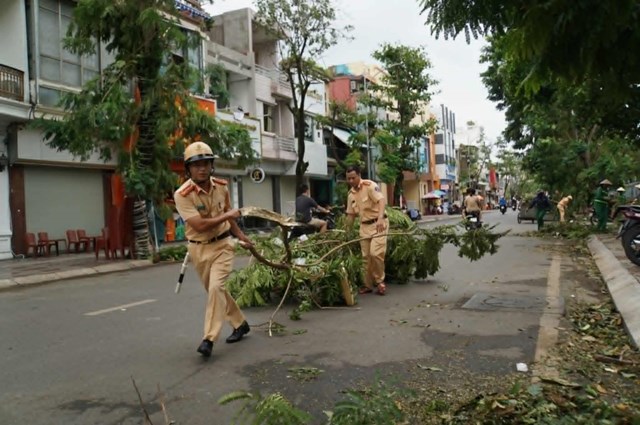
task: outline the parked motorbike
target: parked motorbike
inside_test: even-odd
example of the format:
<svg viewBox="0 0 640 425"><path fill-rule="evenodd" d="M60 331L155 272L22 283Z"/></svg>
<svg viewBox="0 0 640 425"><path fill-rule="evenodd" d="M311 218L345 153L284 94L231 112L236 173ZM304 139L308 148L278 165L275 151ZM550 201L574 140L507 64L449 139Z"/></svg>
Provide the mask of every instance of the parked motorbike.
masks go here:
<svg viewBox="0 0 640 425"><path fill-rule="evenodd" d="M422 218L420 213L417 209L411 208L405 210L405 212L409 218L413 221L416 221L421 219Z"/></svg>
<svg viewBox="0 0 640 425"><path fill-rule="evenodd" d="M500 205L499 209L501 213L502 214L504 215L505 214L507 210L507 206L505 205Z"/></svg>
<svg viewBox="0 0 640 425"><path fill-rule="evenodd" d="M625 220L619 230L616 238L621 240L623 248L628 259L635 264L640 266L640 206L630 205L626 206L619 206L614 213L615 218L621 211L625 218Z"/></svg>
<svg viewBox="0 0 640 425"><path fill-rule="evenodd" d="M478 212L470 212L472 213L467 213L465 218L464 221L464 225L467 231L468 230L474 230L482 227L482 223L480 219L480 213Z"/></svg>
<svg viewBox="0 0 640 425"><path fill-rule="evenodd" d="M450 204L447 210L447 214L450 215L454 215L461 214L461 209L459 205L455 204Z"/></svg>

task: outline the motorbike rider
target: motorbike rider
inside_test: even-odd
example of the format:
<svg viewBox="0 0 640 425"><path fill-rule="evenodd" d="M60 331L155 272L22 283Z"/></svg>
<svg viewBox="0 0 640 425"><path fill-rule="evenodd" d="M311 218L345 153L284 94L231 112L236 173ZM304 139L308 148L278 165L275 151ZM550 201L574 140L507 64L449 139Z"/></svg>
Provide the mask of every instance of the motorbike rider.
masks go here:
<svg viewBox="0 0 640 425"><path fill-rule="evenodd" d="M501 196L499 200L499 205L501 212L504 207L505 211L507 207L507 202L504 196Z"/></svg>
<svg viewBox="0 0 640 425"><path fill-rule="evenodd" d="M466 219L467 215L477 215L479 222L481 219L481 213L482 209L481 205L481 201L477 195L475 189L471 188L467 190L467 196L464 200L463 205L463 218Z"/></svg>
<svg viewBox="0 0 640 425"><path fill-rule="evenodd" d="M296 199L295 203L296 211L296 221L308 224L318 229L321 234L327 231L327 221L319 219L312 216L312 211L315 210L325 213L330 213L329 210L318 205L316 201L310 196L310 190L308 184L302 184L299 189L299 195Z"/></svg>

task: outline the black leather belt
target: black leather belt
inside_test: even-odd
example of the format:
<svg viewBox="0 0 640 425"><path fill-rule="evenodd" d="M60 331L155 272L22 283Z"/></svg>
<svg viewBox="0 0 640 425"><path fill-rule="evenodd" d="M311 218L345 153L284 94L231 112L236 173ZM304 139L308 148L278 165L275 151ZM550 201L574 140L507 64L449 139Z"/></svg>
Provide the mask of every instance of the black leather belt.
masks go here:
<svg viewBox="0 0 640 425"><path fill-rule="evenodd" d="M376 218L374 219L369 220L365 221L362 221L361 224L367 225L375 223L378 219ZM383 218L386 219L387 217L386 213Z"/></svg>
<svg viewBox="0 0 640 425"><path fill-rule="evenodd" d="M189 243L200 244L209 244L226 238L230 236L231 235L229 231L227 231L207 241L202 241L188 240Z"/></svg>

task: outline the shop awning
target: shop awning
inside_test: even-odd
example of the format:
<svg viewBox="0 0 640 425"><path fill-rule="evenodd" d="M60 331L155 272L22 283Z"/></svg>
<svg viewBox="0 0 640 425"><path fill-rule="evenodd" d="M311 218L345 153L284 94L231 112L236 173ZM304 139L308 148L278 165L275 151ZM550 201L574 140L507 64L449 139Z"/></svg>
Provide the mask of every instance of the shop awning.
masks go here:
<svg viewBox="0 0 640 425"><path fill-rule="evenodd" d="M350 146L351 144L350 139L353 134L352 132L345 130L337 128L334 128L333 131L334 136L342 142Z"/></svg>

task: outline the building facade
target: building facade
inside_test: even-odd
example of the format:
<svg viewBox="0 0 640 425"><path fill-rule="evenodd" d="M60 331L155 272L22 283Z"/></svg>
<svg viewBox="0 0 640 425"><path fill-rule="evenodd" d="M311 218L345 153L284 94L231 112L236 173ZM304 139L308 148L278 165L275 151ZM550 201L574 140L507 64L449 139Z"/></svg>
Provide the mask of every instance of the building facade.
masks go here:
<svg viewBox="0 0 640 425"><path fill-rule="evenodd" d="M455 191L455 186L457 173L456 150L456 122L455 113L449 109L446 105L442 104L437 107L432 107L431 112L438 122L438 129L435 134L435 156L436 172L439 177L440 183L440 190L447 193L445 199L451 202Z"/></svg>

